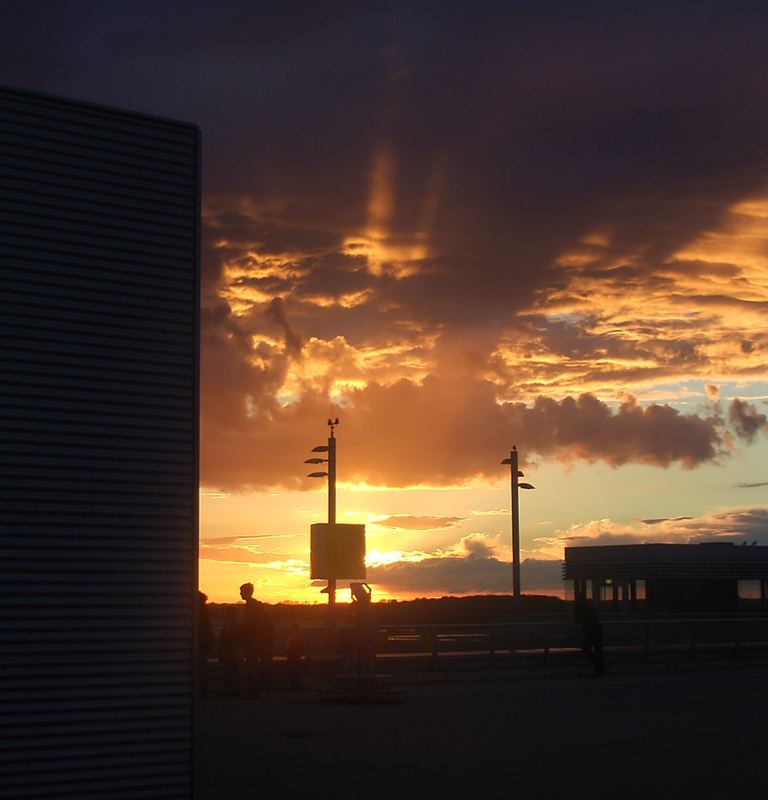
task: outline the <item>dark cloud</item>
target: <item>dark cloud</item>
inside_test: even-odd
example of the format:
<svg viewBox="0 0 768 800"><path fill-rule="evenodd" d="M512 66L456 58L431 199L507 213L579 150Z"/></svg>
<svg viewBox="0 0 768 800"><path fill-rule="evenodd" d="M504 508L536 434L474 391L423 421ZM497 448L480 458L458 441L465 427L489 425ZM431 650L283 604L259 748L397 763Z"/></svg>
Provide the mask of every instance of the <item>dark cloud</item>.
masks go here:
<svg viewBox="0 0 768 800"><path fill-rule="evenodd" d="M512 442L544 457L691 467L717 458L727 446L717 419L680 413L668 405L610 407L605 398L632 385L720 373L723 357L709 352L724 343L742 359L733 369L741 376L763 377L758 355L765 342L749 321L723 332L720 315L764 315L766 305L739 263L677 252L722 224L733 204L764 190L768 163L768 14L763 4L679 3L612 4L551 2L506 4L447 3L436 10L418 3L139 2L121 5L72 2L15 4L4 12L0 66L4 82L195 121L203 131L204 190L201 439L202 479L213 486L305 486L297 468L333 400L344 402L346 475L388 484L444 483L491 475L499 453ZM729 423L743 442L753 441L767 417L740 401L730 407ZM305 355L310 342L327 344L325 354ZM627 296L630 309L607 310ZM335 380L348 381L343 399ZM601 244L584 244L598 231ZM755 296L738 295L749 284Z"/></svg>
<svg viewBox="0 0 768 800"><path fill-rule="evenodd" d="M512 565L492 557L449 556L440 558L430 558L417 562L400 562L368 568L367 580L390 592L407 592L414 595L493 593L510 593L512 584ZM521 562L521 581L527 593L562 591L562 562L527 559Z"/></svg>
<svg viewBox="0 0 768 800"><path fill-rule="evenodd" d="M711 541L733 542L740 544L745 541L756 541L762 545L768 545L768 508L757 507L726 510L698 517L684 517L655 520L652 532L632 526L622 526L607 520L573 525L561 539L568 546L627 544L636 544L645 542L674 543L697 543Z"/></svg>
<svg viewBox="0 0 768 800"><path fill-rule="evenodd" d="M655 525L666 522L677 522L685 520L690 520L694 517L684 516L678 517L672 517L652 518L642 519L639 521L646 525Z"/></svg>
<svg viewBox="0 0 768 800"><path fill-rule="evenodd" d="M631 462L662 466L678 463L689 469L724 455L724 431L717 417L703 418L663 405L641 406L629 399L616 409L588 394L559 401L541 396L530 406L520 403L498 403L494 385L477 379L438 379L432 375L419 384L404 379L388 387L373 383L346 394L342 413L340 479L395 486L462 483L476 477L497 479L499 455L514 442L527 457L536 455L566 461L602 461L614 467ZM219 411L204 417L208 444L202 455L202 481L219 489L277 485L301 487L299 464L306 449L317 437L320 423L328 414L328 401L323 395L307 395L284 407L270 401L238 414ZM207 400L232 412L238 398L237 387L224 385ZM268 383L271 368L259 368L253 382L256 390L260 379ZM283 358L277 355L275 369L279 369Z"/></svg>
<svg viewBox="0 0 768 800"><path fill-rule="evenodd" d="M750 483L743 482L735 485L739 488L758 488L768 486L768 482L760 482Z"/></svg>
<svg viewBox="0 0 768 800"><path fill-rule="evenodd" d="M729 418L732 426L737 435L748 443L752 443L760 430L765 430L768 422L768 415L759 412L750 404L736 397L731 403L729 410Z"/></svg>
<svg viewBox="0 0 768 800"><path fill-rule="evenodd" d="M737 543L757 541L760 545L768 545L768 508L749 508L716 513L685 523L686 529L690 535L689 542L694 543L716 540L721 541L730 541Z"/></svg>
<svg viewBox="0 0 768 800"><path fill-rule="evenodd" d="M443 279L402 283L395 294L445 320L445 312L478 318L481 313L508 316L504 309L521 306L536 287L553 278L546 267L561 248L602 218L611 224L621 243L646 243L653 229L658 252L667 252L716 219L721 208L762 176L748 170L764 157L766 120L759 100L765 91L763 35L767 17L757 5L734 13L682 3L680 11L645 7L641 25L635 13L616 8L608 17L602 4L581 4L577 14L564 3L550 4L542 15L533 6L472 8L457 3L435 15L418 6L390 3L366 9L354 4L321 2L296 14L292 3L134 4L120 13L82 1L57 9L46 3L47 25L41 30L35 12L19 7L5 16L4 80L199 121L206 133L206 184L209 195L244 193L267 212L257 225L274 223L260 240L270 253L307 244L302 233L292 240L285 221L346 220L348 229L363 222L372 152L384 141L397 158L392 237L413 233L414 220L430 219ZM718 181L718 195L696 203L705 181ZM425 209L430 192L436 195L432 217ZM278 230L289 235L270 245ZM479 268L488 280L473 280Z"/></svg>
<svg viewBox="0 0 768 800"><path fill-rule="evenodd" d="M578 547L585 546L619 545L624 545L655 542L660 540L656 534L650 534L633 531L618 532L606 531L595 535L591 534L582 536L576 535L572 535L561 537L566 547L574 546Z"/></svg>
<svg viewBox="0 0 768 800"><path fill-rule="evenodd" d="M278 297L274 297L270 303L266 313L269 318L275 322L282 332L287 352L295 358L301 354L302 342L301 338L292 328L286 317L282 300Z"/></svg>
<svg viewBox="0 0 768 800"><path fill-rule="evenodd" d="M493 539L482 533L471 533L461 538L459 542L454 549L459 554L464 555L468 558L488 559L494 556L496 545L492 543Z"/></svg>

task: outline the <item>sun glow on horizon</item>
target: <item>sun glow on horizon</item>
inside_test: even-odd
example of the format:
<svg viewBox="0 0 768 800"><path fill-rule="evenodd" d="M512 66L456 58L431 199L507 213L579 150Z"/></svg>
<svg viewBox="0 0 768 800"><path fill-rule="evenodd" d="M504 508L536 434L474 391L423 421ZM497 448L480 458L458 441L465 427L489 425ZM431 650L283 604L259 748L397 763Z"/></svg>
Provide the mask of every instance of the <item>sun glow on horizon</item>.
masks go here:
<svg viewBox="0 0 768 800"><path fill-rule="evenodd" d="M595 224L552 259L557 278L534 287L530 301L502 322L476 319L466 327L408 309L408 287L439 269L439 240L433 237L439 196L438 181L421 194L424 215L409 226L402 212L398 152L383 146L375 150L368 176L368 206L355 227L346 215L332 245L264 252L259 241L244 243L222 234L215 245L226 254L219 297L229 305L227 341L242 348L243 363L253 372L243 386L248 427L234 433L229 446L274 447L281 475L258 473L259 490L213 487L200 493L205 510L200 573L222 599L248 578L267 601L322 602L309 574L309 523L326 519L325 485L302 486L303 449L316 437L302 415L322 417L328 404L358 427L341 428L338 519L367 524L369 572L383 583L374 587L378 597L400 598L504 590L509 557L508 478L496 463L515 442L528 455L537 491L524 498L523 553L536 586L558 588L552 573L570 536L596 542L603 537L644 537L648 532L639 519L696 516L704 529L716 515L714 497L734 502L764 453L765 324L768 301L768 199L757 197L737 201L716 224L659 258L648 241L637 241L613 224ZM667 425L683 420L689 427L659 439L647 422L656 415ZM249 206L245 215L259 230L279 211ZM682 537L692 535L682 524L663 523L654 533ZM619 424L620 435L593 449L608 422ZM284 541L236 536L247 530L275 531ZM733 399L754 403L734 423ZM701 451L687 449L684 437L701 432ZM386 425L408 431L392 448ZM315 266L322 260L330 281L314 280ZM343 430L366 442L346 449ZM723 482L720 464L727 456L732 480ZM677 435L683 443L669 456L662 452ZM494 432L505 427L515 432L512 442ZM264 431L283 431L279 446ZM418 438L422 448L402 449ZM627 440L637 449L622 455ZM297 454L286 457L287 441Z"/></svg>

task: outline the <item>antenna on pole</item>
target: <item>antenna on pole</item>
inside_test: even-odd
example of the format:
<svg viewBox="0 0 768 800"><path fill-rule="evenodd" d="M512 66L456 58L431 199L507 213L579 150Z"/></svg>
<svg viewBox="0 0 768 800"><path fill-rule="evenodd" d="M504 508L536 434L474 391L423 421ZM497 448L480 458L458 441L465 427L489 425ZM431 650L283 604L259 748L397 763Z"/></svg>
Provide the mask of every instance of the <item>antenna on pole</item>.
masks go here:
<svg viewBox="0 0 768 800"><path fill-rule="evenodd" d="M340 421L338 417L332 418L328 417L327 424L330 428L330 438L335 438L335 427L339 425Z"/></svg>

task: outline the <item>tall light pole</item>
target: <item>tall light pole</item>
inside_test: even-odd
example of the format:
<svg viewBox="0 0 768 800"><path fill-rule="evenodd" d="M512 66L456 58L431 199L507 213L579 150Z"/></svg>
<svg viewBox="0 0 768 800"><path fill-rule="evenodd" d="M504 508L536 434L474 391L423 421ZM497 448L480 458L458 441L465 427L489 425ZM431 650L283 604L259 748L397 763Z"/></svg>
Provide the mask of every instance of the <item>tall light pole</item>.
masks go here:
<svg viewBox="0 0 768 800"><path fill-rule="evenodd" d="M328 524L336 524L336 449L335 428L339 423L338 416L334 419L329 418L327 422L330 429L329 437L327 441L328 451Z"/></svg>
<svg viewBox="0 0 768 800"><path fill-rule="evenodd" d="M329 418L327 422L330 429L330 434L326 445L317 446L312 449L312 453L327 453L329 458L313 457L304 462L308 464L315 464L328 463L328 472L312 472L307 476L314 478L328 477L328 522L330 526L336 523L336 450L335 427L340 424L339 417L334 419ZM328 593L329 606L334 606L336 599L336 577L329 577L327 587L324 591Z"/></svg>
<svg viewBox="0 0 768 800"><path fill-rule="evenodd" d="M529 483L520 483L517 478L524 477L524 473L518 469L518 452L514 444L509 456L500 463L510 465L511 493L512 546L513 582L513 596L515 600L519 599L521 594L520 565L520 546L518 489L534 489L535 487Z"/></svg>

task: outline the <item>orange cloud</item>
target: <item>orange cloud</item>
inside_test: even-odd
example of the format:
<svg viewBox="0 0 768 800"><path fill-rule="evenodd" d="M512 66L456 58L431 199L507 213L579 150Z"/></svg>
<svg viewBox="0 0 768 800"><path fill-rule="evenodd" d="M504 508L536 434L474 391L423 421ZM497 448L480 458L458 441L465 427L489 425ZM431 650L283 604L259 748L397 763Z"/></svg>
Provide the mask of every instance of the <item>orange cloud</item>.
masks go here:
<svg viewBox="0 0 768 800"><path fill-rule="evenodd" d="M665 404L642 406L631 398L614 407L588 394L559 401L541 396L531 405L498 401L493 383L475 379L447 380L429 377L420 383L402 380L386 387L373 383L343 394L340 480L386 486L451 485L478 479L497 480L499 456L514 442L523 453L561 460L602 461L612 466L635 462L665 467L676 462L688 468L724 456L728 445L724 421L716 414L705 417L683 413ZM309 485L303 479L302 462L308 448L324 435L317 425L328 413L327 398L316 395L304 395L283 406L267 398L250 414L204 417L206 444L202 456L203 483L217 489L282 485L297 488ZM748 405L740 406L739 432L762 417ZM232 408L225 386L208 399Z"/></svg>
<svg viewBox="0 0 768 800"><path fill-rule="evenodd" d="M655 383L688 380L697 375L703 380L727 381L753 377L762 367L767 340L762 333L768 316L768 259L764 254L764 243L768 230L768 198L759 197L734 203L714 229L700 231L685 245L664 254L655 252L652 238L630 244L604 237L584 238L556 260L562 277L560 283L542 288L527 315L530 324L516 343L502 342L498 354L510 370L515 368L524 348L531 357L524 378L532 392L546 384L550 391L572 391L574 386L603 393L620 381L640 393Z"/></svg>
<svg viewBox="0 0 768 800"><path fill-rule="evenodd" d="M375 519L375 525L383 527L403 530L418 531L429 531L450 528L458 526L466 518L453 516L416 516L404 514L394 515Z"/></svg>

